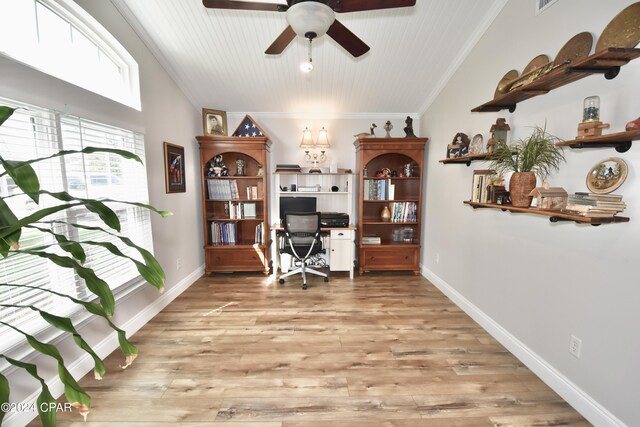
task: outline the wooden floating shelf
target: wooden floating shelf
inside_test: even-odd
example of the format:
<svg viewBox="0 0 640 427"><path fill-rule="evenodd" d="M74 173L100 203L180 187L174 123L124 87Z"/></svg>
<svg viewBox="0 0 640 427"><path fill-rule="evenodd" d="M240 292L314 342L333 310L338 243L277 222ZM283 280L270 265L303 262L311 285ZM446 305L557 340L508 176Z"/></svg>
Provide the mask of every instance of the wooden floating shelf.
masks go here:
<svg viewBox="0 0 640 427"><path fill-rule="evenodd" d="M632 131L628 131L596 136L564 141L555 144L556 146L563 147L567 146L571 148L578 149L583 148L614 147L616 151L622 153L628 151L632 145L632 141L640 139L640 130L634 130Z"/></svg>
<svg viewBox="0 0 640 427"><path fill-rule="evenodd" d="M506 109L514 113L517 103L539 95L545 94L552 90L581 79L595 73L604 74L606 79L613 79L618 75L621 66L640 56L640 49L634 48L609 48L589 56L573 65L558 68L526 85L513 90L495 98L471 110L473 112L495 112Z"/></svg>
<svg viewBox="0 0 640 427"><path fill-rule="evenodd" d="M489 153L481 153L483 154L468 155L455 158L449 158L438 161L444 164L466 164L468 167L472 161L484 161L489 157Z"/></svg>
<svg viewBox="0 0 640 427"><path fill-rule="evenodd" d="M629 222L629 218L627 217L616 216L603 218L593 218L576 215L567 214L556 210L549 210L534 208L521 208L508 205L502 205L490 203L481 203L468 201L464 201L464 204L471 205L474 209L481 208L488 208L499 209L503 211L508 211L514 213L525 213L549 217L550 222L569 221L573 221L577 223L596 225L621 222Z"/></svg>

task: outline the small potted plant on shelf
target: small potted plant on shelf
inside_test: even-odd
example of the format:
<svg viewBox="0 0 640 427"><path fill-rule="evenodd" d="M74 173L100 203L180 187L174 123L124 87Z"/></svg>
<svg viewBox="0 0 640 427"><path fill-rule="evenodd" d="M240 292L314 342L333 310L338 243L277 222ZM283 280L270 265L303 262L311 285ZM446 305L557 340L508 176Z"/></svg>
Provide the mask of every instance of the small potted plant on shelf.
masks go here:
<svg viewBox="0 0 640 427"><path fill-rule="evenodd" d="M492 153L488 158L491 162L491 168L496 170L501 175L513 172L509 182L510 197L512 205L516 207L529 207L532 200L530 193L536 186L536 176L543 181L548 175L559 169L561 163L565 160L562 148L555 145L560 139L546 132L546 128L536 126L530 136L509 144L505 141L500 140L496 142Z"/></svg>

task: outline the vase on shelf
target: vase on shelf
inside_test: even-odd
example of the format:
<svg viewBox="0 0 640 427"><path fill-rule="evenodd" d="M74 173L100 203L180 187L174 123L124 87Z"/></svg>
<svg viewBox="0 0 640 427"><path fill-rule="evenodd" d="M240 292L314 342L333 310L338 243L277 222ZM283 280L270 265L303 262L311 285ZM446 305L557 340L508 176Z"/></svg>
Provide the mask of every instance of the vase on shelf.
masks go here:
<svg viewBox="0 0 640 427"><path fill-rule="evenodd" d="M531 204L533 197L529 195L536 185L536 175L532 172L517 172L512 174L509 183L509 188L512 207L519 207L528 208Z"/></svg>
<svg viewBox="0 0 640 427"><path fill-rule="evenodd" d="M385 222L389 222L391 219L391 214L390 210L388 206L384 206L381 212L380 217L381 217L381 221Z"/></svg>

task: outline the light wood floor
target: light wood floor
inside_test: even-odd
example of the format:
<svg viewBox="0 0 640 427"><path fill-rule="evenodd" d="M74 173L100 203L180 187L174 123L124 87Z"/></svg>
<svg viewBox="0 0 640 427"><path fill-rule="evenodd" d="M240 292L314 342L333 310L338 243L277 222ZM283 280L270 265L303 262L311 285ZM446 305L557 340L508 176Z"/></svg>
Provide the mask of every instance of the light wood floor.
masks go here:
<svg viewBox="0 0 640 427"><path fill-rule="evenodd" d="M88 376L81 381L93 397L93 408L85 425L77 413L59 415L59 425L156 427L169 426L332 427L513 426L591 425L564 401L420 275L383 273L365 275L349 281L348 275L333 274L329 284L316 277L309 279L309 290L301 290L298 279L289 279L285 285L259 274L216 275L202 278L132 337L141 352L134 364L124 372L117 367L123 361L119 350L107 358L108 375L100 383Z"/></svg>

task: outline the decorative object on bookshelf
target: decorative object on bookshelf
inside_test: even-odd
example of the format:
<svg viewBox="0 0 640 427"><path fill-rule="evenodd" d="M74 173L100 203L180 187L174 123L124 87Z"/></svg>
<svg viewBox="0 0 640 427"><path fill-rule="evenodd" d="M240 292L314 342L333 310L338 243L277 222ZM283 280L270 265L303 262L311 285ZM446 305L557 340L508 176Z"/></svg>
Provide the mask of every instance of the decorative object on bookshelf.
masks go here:
<svg viewBox="0 0 640 427"><path fill-rule="evenodd" d="M508 92L512 82L518 78L519 74L517 70L514 69L509 71L502 77L497 86L494 93L494 99Z"/></svg>
<svg viewBox="0 0 640 427"><path fill-rule="evenodd" d="M586 182L587 187L592 193L601 194L611 193L623 184L627 176L627 164L622 158L612 157L599 162L591 168L587 175Z"/></svg>
<svg viewBox="0 0 640 427"><path fill-rule="evenodd" d="M244 176L246 175L245 172L246 161L243 159L237 159L235 163L236 163L236 172L235 176Z"/></svg>
<svg viewBox="0 0 640 427"><path fill-rule="evenodd" d="M625 8L609 22L603 31L596 45L596 52L609 48L634 48L640 41L640 2L636 2Z"/></svg>
<svg viewBox="0 0 640 427"><path fill-rule="evenodd" d="M386 138L390 138L391 137L390 132L393 128L393 126L389 120L388 120L383 127L386 132Z"/></svg>
<svg viewBox="0 0 640 427"><path fill-rule="evenodd" d="M529 195L535 187L536 176L543 180L551 173L558 170L561 163L565 160L562 148L554 145L560 139L546 132L546 128L536 126L530 136L510 144L502 140L498 139L492 153L489 157L491 163L490 168L495 169L500 176L513 171L509 184L509 188L512 204L517 207L529 207L533 198Z"/></svg>
<svg viewBox="0 0 640 427"><path fill-rule="evenodd" d="M382 210L380 214L381 221L385 222L389 222L391 219L391 212L388 206L386 205L385 205Z"/></svg>
<svg viewBox="0 0 640 427"><path fill-rule="evenodd" d="M451 143L447 145L447 149L446 158L455 158L468 155L469 153L469 137L464 133L458 132L454 137Z"/></svg>
<svg viewBox="0 0 640 427"><path fill-rule="evenodd" d="M406 135L405 138L414 138L417 136L414 134L413 127L413 119L409 116L408 115L405 121L406 127L405 125L404 130Z"/></svg>
<svg viewBox="0 0 640 427"><path fill-rule="evenodd" d="M227 121L226 112L218 110L208 109L202 108L203 124L203 134L209 136L227 136Z"/></svg>
<svg viewBox="0 0 640 427"><path fill-rule="evenodd" d="M256 176L260 177L264 175L264 171L262 165L260 164L258 164L258 170Z"/></svg>
<svg viewBox="0 0 640 427"><path fill-rule="evenodd" d="M495 124L491 126L490 130L491 136L487 142L487 153L491 154L496 144L500 141L506 143L507 141L508 131L510 130L510 126L506 122L506 118L498 118Z"/></svg>
<svg viewBox="0 0 640 427"><path fill-rule="evenodd" d="M590 96L585 98L583 102L583 123L596 121L600 121L600 100L599 96Z"/></svg>
<svg viewBox="0 0 640 427"><path fill-rule="evenodd" d="M469 147L469 154L474 155L480 154L482 153L484 149L483 136L480 134L476 134L471 140Z"/></svg>
<svg viewBox="0 0 640 427"><path fill-rule="evenodd" d="M536 199L536 208L551 210L559 210L564 208L567 203L568 194L564 188L560 187L550 187L549 181L544 181L543 186L534 188L529 195Z"/></svg>
<svg viewBox="0 0 640 427"><path fill-rule="evenodd" d="M483 203L489 202L491 199L489 195L489 188L494 184L494 180L496 176L496 171L492 169L486 169L484 170L474 170L473 173L472 188L471 201Z"/></svg>
<svg viewBox="0 0 640 427"><path fill-rule="evenodd" d="M243 137L261 137L263 136L269 138L259 125L255 122L251 116L246 115L240 123L232 135L232 136Z"/></svg>
<svg viewBox="0 0 640 427"><path fill-rule="evenodd" d="M165 174L165 179L166 193L186 192L184 156L184 147L166 142L164 142Z"/></svg>

